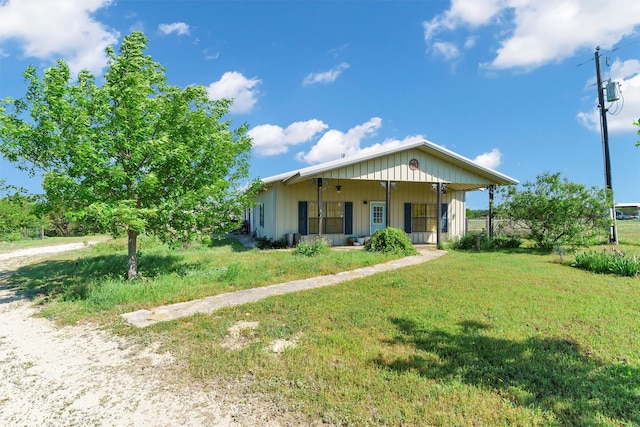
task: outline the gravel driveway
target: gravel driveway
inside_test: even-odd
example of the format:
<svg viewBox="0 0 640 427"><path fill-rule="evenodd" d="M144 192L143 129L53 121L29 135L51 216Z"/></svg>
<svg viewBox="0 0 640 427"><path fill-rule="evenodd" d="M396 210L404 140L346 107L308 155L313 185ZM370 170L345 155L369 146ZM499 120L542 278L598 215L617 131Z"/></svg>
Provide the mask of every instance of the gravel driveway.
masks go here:
<svg viewBox="0 0 640 427"><path fill-rule="evenodd" d="M94 325L88 324L58 328L48 319L32 316L37 311L33 304L18 297L2 283L2 278L20 266L63 251L79 250L88 245L75 243L22 250L0 254L0 425L5 426L265 426L300 425L304 422L293 414L283 414L274 404L252 396L243 396L236 386L229 384L196 384L181 380L180 369L171 355L156 353L152 345L144 347L97 329Z"/></svg>

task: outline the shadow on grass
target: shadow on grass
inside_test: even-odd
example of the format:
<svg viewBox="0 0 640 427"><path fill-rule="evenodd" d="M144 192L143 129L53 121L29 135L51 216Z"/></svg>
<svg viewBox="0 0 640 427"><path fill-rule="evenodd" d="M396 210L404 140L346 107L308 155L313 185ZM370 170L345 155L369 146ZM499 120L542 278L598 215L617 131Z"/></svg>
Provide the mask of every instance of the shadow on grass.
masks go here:
<svg viewBox="0 0 640 427"><path fill-rule="evenodd" d="M20 299L32 299L38 296L45 296L52 299L59 298L66 300L78 300L87 298L92 286L99 286L99 281L120 280L126 281L127 265L127 255L100 255L84 257L75 261L67 260L51 260L23 266L2 278L2 285L9 289L15 290L15 296L0 299L0 303L6 303ZM185 275L191 270L198 269L200 265L192 263L187 264L183 261L183 257L174 255L159 255L142 253L138 255L138 277L143 278L154 277L169 274Z"/></svg>
<svg viewBox="0 0 640 427"><path fill-rule="evenodd" d="M230 247L233 252L246 252L252 249L244 246L242 242L237 238L232 236L226 237L220 237L215 237L211 239L211 243L207 247L214 248L223 248Z"/></svg>
<svg viewBox="0 0 640 427"><path fill-rule="evenodd" d="M491 326L483 322L467 321L459 323L460 331L456 333L426 328L409 319L393 318L393 322L401 333L390 344L412 345L417 351L415 355L390 361L379 358L374 363L397 372L413 371L424 377L439 380L456 379L472 386L491 390L524 407L535 407L554 413L560 425L600 425L603 421L600 417L611 418L615 423L640 425L640 370L624 364L605 364L584 353L576 343L562 339L530 338L522 342L484 336L482 332Z"/></svg>

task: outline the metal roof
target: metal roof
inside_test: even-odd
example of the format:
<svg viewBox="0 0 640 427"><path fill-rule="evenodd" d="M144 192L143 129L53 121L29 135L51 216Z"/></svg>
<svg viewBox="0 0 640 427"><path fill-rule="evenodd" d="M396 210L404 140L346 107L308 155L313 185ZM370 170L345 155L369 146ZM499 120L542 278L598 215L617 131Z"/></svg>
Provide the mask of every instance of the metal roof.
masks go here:
<svg viewBox="0 0 640 427"><path fill-rule="evenodd" d="M308 177L310 178L332 170L408 150L413 149L419 149L453 164L459 165L465 169L494 180L496 184L501 185L518 184L518 180L501 173L495 170L482 166L472 160L467 158L436 144L426 140L422 140L375 151L358 154L284 173L261 179L266 184L273 184L279 182L286 182L295 178L295 182Z"/></svg>

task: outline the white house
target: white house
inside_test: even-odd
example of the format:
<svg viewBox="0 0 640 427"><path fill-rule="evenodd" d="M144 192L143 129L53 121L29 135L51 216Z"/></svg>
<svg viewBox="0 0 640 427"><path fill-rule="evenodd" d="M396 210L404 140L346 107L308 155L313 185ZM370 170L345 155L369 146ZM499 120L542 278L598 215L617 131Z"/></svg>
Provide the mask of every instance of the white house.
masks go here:
<svg viewBox="0 0 640 427"><path fill-rule="evenodd" d="M449 240L465 234L466 192L486 188L492 193L495 186L518 184L516 180L426 140L375 152L351 156L262 179L265 186L257 197L251 216L251 230L259 237L266 237L276 240L291 234L302 240L319 235L329 239L333 245L346 245L350 237L369 236L379 229L389 226L403 229L414 243L440 243L440 239Z"/></svg>

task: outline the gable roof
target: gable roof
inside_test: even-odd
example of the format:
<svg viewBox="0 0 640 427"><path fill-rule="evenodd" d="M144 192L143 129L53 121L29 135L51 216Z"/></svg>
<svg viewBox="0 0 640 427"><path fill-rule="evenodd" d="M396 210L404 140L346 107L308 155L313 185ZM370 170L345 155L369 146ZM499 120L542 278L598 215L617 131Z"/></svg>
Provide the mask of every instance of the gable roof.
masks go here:
<svg viewBox="0 0 640 427"><path fill-rule="evenodd" d="M431 156L480 176L497 185L519 184L517 180L499 172L481 165L467 158L438 145L426 140L407 143L372 152L366 152L347 157L268 177L261 180L266 184L273 184L279 182L289 184L320 176L330 171L405 151L417 149ZM475 189L480 187L476 185L465 189Z"/></svg>

